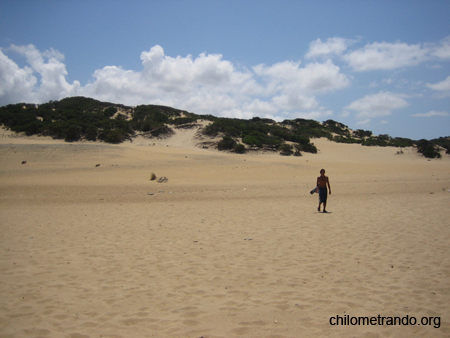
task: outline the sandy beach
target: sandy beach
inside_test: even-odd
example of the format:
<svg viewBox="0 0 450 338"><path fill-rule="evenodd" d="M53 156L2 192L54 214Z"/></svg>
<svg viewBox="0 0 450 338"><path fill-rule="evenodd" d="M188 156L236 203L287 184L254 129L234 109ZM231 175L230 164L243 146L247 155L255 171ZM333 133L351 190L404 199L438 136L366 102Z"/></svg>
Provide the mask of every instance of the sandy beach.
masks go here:
<svg viewBox="0 0 450 338"><path fill-rule="evenodd" d="M313 139L319 153L285 157L275 153L239 155L195 147L192 131L179 131L172 139L155 141L142 138L119 145L88 142L70 144L42 137L14 137L3 129L0 137L0 337L59 337L78 338L111 337L261 338L328 337L450 337L450 155L438 160L428 160L407 147L400 156L397 149L333 143L325 139ZM329 177L332 191L328 201L328 214L317 212L318 196L309 194L322 167ZM337 316L350 319L360 317L407 317L410 325L389 325L386 318L382 325L336 325ZM150 180L151 173L169 180L165 183Z"/></svg>

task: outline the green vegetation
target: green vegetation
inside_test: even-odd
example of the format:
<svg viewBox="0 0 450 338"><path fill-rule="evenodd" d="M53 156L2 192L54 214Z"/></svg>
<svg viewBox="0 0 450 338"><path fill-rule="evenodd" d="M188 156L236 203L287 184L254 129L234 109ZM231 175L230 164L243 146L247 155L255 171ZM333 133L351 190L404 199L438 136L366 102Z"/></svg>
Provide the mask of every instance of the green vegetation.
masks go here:
<svg viewBox="0 0 450 338"><path fill-rule="evenodd" d="M99 140L109 143L120 143L131 139L138 132L148 133L153 137L167 137L174 133L168 125L186 123L197 120L192 117L182 117L184 112L170 107L150 105L143 105L134 108L116 104L101 102L93 99L81 97L72 97L57 101L52 101L39 105L21 103L13 105L8 105L0 108L0 123L15 132L25 132L27 136L36 135L50 136L56 139L63 139L68 142L78 141L82 139L93 141Z"/></svg>
<svg viewBox="0 0 450 338"><path fill-rule="evenodd" d="M293 154L293 146L285 143L286 144L281 145L280 148L280 154L284 156L289 156Z"/></svg>
<svg viewBox="0 0 450 338"><path fill-rule="evenodd" d="M173 128L192 128L198 120L206 120L212 122L201 130L206 137L223 137L217 145L218 149L242 154L250 150L278 151L283 155L301 156L301 152L317 153L317 149L310 139L324 137L336 142L360 144L366 146L416 147L418 152L428 158L440 158L442 148L450 155L450 137L443 137L429 141L425 140L414 141L406 138L393 138L388 135L373 136L371 131L361 130L352 131L345 125L333 120L327 120L322 123L312 120L304 119L286 120L280 123L270 119L256 117L249 120L214 117L210 115L198 115L169 107L157 105L142 105L135 107L103 102L83 97L71 97L56 101L52 101L40 105L21 103L0 107L0 124L17 133L24 132L27 136L36 135L50 136L56 139L63 139L68 142L75 142L80 140L99 141L110 143L121 143L134 137L138 133L148 137L159 138L170 137L174 132Z"/></svg>
<svg viewBox="0 0 450 338"><path fill-rule="evenodd" d="M225 150L232 151L236 153L241 154L246 153L246 148L243 144L239 143L233 138L229 136L224 136L220 142L219 140L218 146L218 150Z"/></svg>
<svg viewBox="0 0 450 338"><path fill-rule="evenodd" d="M450 154L450 137L439 137L441 138L431 140L432 143L445 149L446 150L446 154Z"/></svg>
<svg viewBox="0 0 450 338"><path fill-rule="evenodd" d="M235 146L234 151L235 153L242 154L246 153L246 147L242 144L240 143Z"/></svg>
<svg viewBox="0 0 450 338"><path fill-rule="evenodd" d="M293 153L286 152L286 142L290 142L299 144L299 149L306 152L317 153L317 148L310 141L308 135L326 135L326 131L317 121L299 119L292 121L285 121L279 125L273 120L256 117L250 120L246 120L225 118L209 118L213 122L202 131L204 135L213 137L221 135L231 138L238 138L242 139L242 143L246 145L251 149L259 149L273 151L282 151L284 155ZM223 146L218 147L221 151Z"/></svg>
<svg viewBox="0 0 450 338"><path fill-rule="evenodd" d="M422 139L417 142L417 151L427 158L441 158L441 154L440 154L438 146L433 143L433 142L426 140Z"/></svg>
<svg viewBox="0 0 450 338"><path fill-rule="evenodd" d="M225 136L218 144L218 149L221 150L232 150L236 147L237 143L233 138L229 136Z"/></svg>

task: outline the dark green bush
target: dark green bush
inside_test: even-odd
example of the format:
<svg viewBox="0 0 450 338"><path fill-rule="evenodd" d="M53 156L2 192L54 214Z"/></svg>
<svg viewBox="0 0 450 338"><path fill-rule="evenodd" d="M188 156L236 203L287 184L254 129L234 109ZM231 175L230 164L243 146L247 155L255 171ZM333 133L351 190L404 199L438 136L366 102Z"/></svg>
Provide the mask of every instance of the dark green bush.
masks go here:
<svg viewBox="0 0 450 338"><path fill-rule="evenodd" d="M371 131L361 130L363 129L359 129L353 132L353 134L357 137L361 138L370 137L372 136L372 132Z"/></svg>
<svg viewBox="0 0 450 338"><path fill-rule="evenodd" d="M107 143L111 143L116 144L121 143L125 140L126 136L126 132L122 130L118 129L113 129L115 130L103 130L100 134L98 138L103 141Z"/></svg>
<svg viewBox="0 0 450 338"><path fill-rule="evenodd" d="M197 121L197 118L195 117L179 117L181 118L177 118L171 121L170 123L174 125L180 125L184 124L193 123Z"/></svg>
<svg viewBox="0 0 450 338"><path fill-rule="evenodd" d="M234 151L235 153L242 154L246 153L246 147L242 144L240 143L235 146Z"/></svg>
<svg viewBox="0 0 450 338"><path fill-rule="evenodd" d="M242 138L242 142L251 146L263 147L262 146L263 144L257 136L249 135L247 135Z"/></svg>
<svg viewBox="0 0 450 338"><path fill-rule="evenodd" d="M348 126L345 125L336 121L330 119L330 120L325 121L323 122L323 126L327 128L331 133L334 133L340 135L344 135L349 136L350 133L348 129Z"/></svg>
<svg viewBox="0 0 450 338"><path fill-rule="evenodd" d="M405 138L393 138L388 135L373 136L371 131L359 129L351 133L346 125L329 119L321 124L315 120L302 119L288 120L278 123L271 119L255 117L250 120L221 118L210 115L199 115L164 106L150 105L143 105L133 108L82 97L72 97L50 102L38 105L24 103L12 104L0 107L0 124L14 132L24 132L28 135L45 135L70 142L85 139L94 141L98 139L105 142L118 143L130 138L137 132L147 133L154 137L167 137L172 135L173 131L168 125L178 126L191 124L201 119L213 122L202 130L203 134L211 136L221 136L233 139L242 138L242 143L259 148L286 151L285 141L297 144L294 153L301 155L301 151L317 153L317 149L309 138L325 137L336 142L357 143L368 146L387 146L404 147L417 146L417 150L426 157L437 158L441 156L438 146L443 147L448 155L450 151L450 137L443 137L429 141L424 140L416 141ZM228 145L223 139L220 148L237 151L245 151L245 146L230 142ZM127 118L131 113L131 121ZM117 114L119 110L124 113Z"/></svg>
<svg viewBox="0 0 450 338"><path fill-rule="evenodd" d="M22 131L24 131L25 132L27 136L33 136L31 135L39 134L43 131L45 127L44 123L38 120L33 120L35 121L30 122L24 126Z"/></svg>
<svg viewBox="0 0 450 338"><path fill-rule="evenodd" d="M299 144L294 144L294 156L302 156L301 151L301 145Z"/></svg>
<svg viewBox="0 0 450 338"><path fill-rule="evenodd" d="M236 147L237 143L234 139L229 136L224 136L220 142L219 140L218 146L218 150L232 150Z"/></svg>
<svg viewBox="0 0 450 338"><path fill-rule="evenodd" d="M293 154L293 146L285 143L286 144L282 144L279 148L280 152L280 155L287 156L289 156Z"/></svg>
<svg viewBox="0 0 450 338"><path fill-rule="evenodd" d="M104 110L104 116L109 118L114 116L117 112L118 111L116 107L110 107Z"/></svg>
<svg viewBox="0 0 450 338"><path fill-rule="evenodd" d="M76 125L72 125L66 129L65 136L65 138L64 138L66 142L75 142L80 140L81 138L81 127L80 127Z"/></svg>
<svg viewBox="0 0 450 338"><path fill-rule="evenodd" d="M313 143L312 143L305 144L300 144L300 147L302 151L311 153L315 154L317 153L317 149L316 147Z"/></svg>
<svg viewBox="0 0 450 338"><path fill-rule="evenodd" d="M429 158L441 158L441 155L437 146L431 142L427 140L421 139L423 140L418 141L417 145L417 149L419 153L421 153L424 157Z"/></svg>
<svg viewBox="0 0 450 338"><path fill-rule="evenodd" d="M379 146L384 147L389 145L389 143L385 140L374 137L372 137L362 141L361 145L362 144L364 146Z"/></svg>
<svg viewBox="0 0 450 338"><path fill-rule="evenodd" d="M174 133L173 129L165 125L164 124L163 126L156 128L150 131L152 137L161 138L166 138L172 136Z"/></svg>
<svg viewBox="0 0 450 338"><path fill-rule="evenodd" d="M65 139L67 131L71 124L65 121L60 121L62 122L55 122L49 125L44 133L45 135L50 136L55 139Z"/></svg>
<svg viewBox="0 0 450 338"><path fill-rule="evenodd" d="M439 137L441 138L431 140L433 143L442 147L445 149L446 149L446 154L450 154L450 137Z"/></svg>
<svg viewBox="0 0 450 338"><path fill-rule="evenodd" d="M96 126L92 125L90 125L87 129L85 135L86 140L92 141L96 141L97 139L98 132L98 128Z"/></svg>
<svg viewBox="0 0 450 338"><path fill-rule="evenodd" d="M142 123L132 123L132 125L136 131L137 130L144 132L149 132L156 129L161 128L165 126L165 124L157 122L151 121L146 121Z"/></svg>
<svg viewBox="0 0 450 338"><path fill-rule="evenodd" d="M233 119L221 118L217 118L214 122L206 127L203 132L205 135L214 137L219 135L221 133L227 136L234 137L240 137L243 129L246 130L246 124L241 121L243 120Z"/></svg>
<svg viewBox="0 0 450 338"><path fill-rule="evenodd" d="M268 146L273 146L278 147L283 141L283 140L277 137L268 135L263 133L264 132L257 131L253 131L246 135L242 138L243 143L250 145L259 147Z"/></svg>

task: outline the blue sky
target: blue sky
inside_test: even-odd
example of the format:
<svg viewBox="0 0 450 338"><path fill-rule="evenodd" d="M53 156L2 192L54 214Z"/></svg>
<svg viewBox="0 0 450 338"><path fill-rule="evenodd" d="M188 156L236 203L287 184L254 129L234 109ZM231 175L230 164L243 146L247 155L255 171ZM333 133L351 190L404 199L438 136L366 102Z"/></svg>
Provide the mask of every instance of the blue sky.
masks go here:
<svg viewBox="0 0 450 338"><path fill-rule="evenodd" d="M126 105L161 104L201 114L241 118L268 117L279 121L301 117L322 121L332 119L343 123L354 129L370 130L374 133L416 139L450 136L450 1L383 1L286 1L231 1L188 1L176 0L154 1L80 0L50 1L0 0L0 105L23 102L38 103L79 95Z"/></svg>

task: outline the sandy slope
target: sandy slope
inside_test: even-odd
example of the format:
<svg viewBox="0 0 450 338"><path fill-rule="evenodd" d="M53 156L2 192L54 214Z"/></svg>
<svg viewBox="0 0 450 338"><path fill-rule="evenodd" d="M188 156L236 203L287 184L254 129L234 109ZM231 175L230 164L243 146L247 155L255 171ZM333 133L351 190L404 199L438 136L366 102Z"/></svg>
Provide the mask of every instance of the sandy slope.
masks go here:
<svg viewBox="0 0 450 338"><path fill-rule="evenodd" d="M95 143L68 144L43 138L10 138L5 131L0 134L0 279L0 337L401 337L450 337L450 231L448 217L450 197L450 157L428 161L408 148L403 155L395 155L396 149L337 144L322 139L314 141L320 152L299 157L285 157L275 154L230 154L195 147L194 130L178 131L172 139L157 141L142 139L118 146ZM349 325L332 326L329 322L331 316L379 316L439 317L441 324L397 326ZM317 213L317 196L309 193L321 168L327 169L332 189L327 214ZM151 172L169 179L167 184L149 180Z"/></svg>

